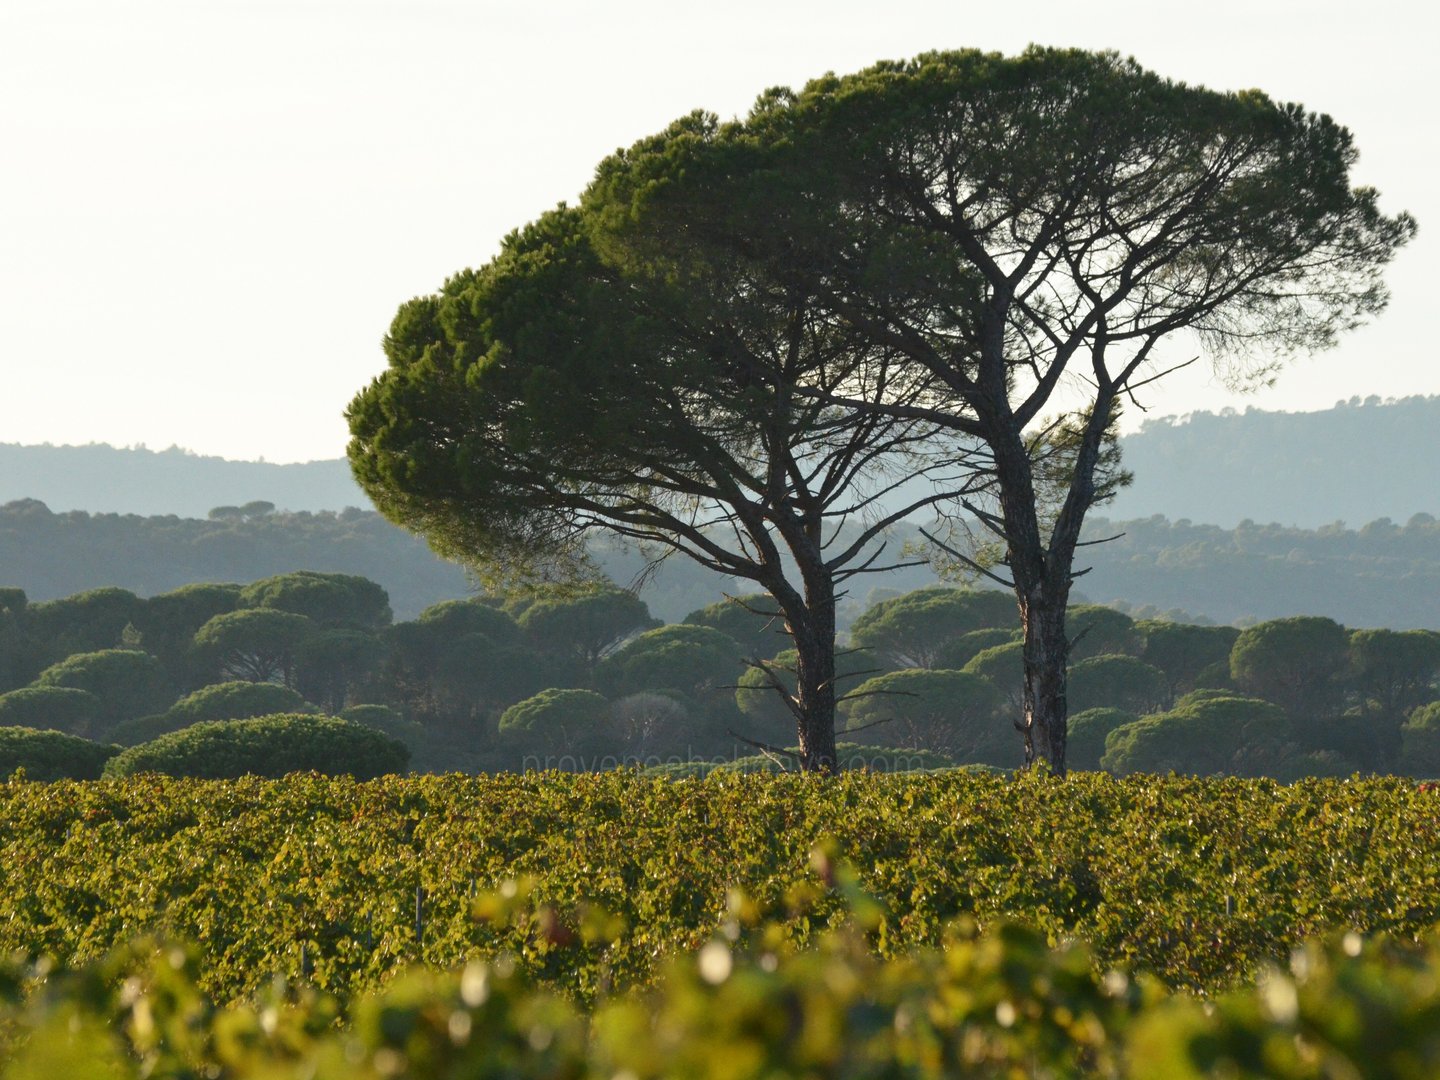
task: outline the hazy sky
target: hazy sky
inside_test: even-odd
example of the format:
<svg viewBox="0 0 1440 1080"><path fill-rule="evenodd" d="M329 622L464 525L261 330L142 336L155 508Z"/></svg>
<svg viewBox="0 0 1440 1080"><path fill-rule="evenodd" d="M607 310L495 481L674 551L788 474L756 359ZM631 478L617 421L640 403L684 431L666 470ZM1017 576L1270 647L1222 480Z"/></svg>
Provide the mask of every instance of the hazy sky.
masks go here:
<svg viewBox="0 0 1440 1080"><path fill-rule="evenodd" d="M1194 367L1141 398L1155 416L1223 406L1316 409L1355 395L1440 394L1431 312L1440 287L1440 135L1433 7L1418 2L1305 0L978 3L929 0L715 2L372 0L0 0L0 442L176 445L229 457L289 461L340 456L345 445L343 406L384 365L378 344L398 303L491 256L503 234L582 190L600 158L696 107L741 114L761 89L936 48L975 47L1014 52L1031 42L1121 50L1162 74L1223 89L1254 87L1332 115L1355 132L1362 156L1357 176L1381 190L1386 211L1411 210L1422 232L1391 269L1392 309L1334 351L1290 367L1271 390L1237 398Z"/></svg>

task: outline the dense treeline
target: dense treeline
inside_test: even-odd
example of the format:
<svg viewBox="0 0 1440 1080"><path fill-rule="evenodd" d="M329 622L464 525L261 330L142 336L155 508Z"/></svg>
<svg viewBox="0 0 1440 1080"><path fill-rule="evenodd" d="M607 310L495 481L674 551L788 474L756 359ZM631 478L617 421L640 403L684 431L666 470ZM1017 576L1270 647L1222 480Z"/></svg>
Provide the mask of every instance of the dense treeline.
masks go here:
<svg viewBox="0 0 1440 1080"><path fill-rule="evenodd" d="M0 565L4 584L23 588L33 600L53 600L91 589L117 586L148 597L193 583L252 580L301 568L363 576L384 586L399 618L413 618L429 605L470 592L467 576L458 565L438 558L421 539L390 524L377 513L352 508L338 512L280 512L268 501L212 508L205 519L127 514L55 513L38 500L23 499L0 506ZM733 589L724 579L675 562L647 578L644 594L653 609L673 620ZM639 555L603 550L596 556L613 578L627 585L644 567Z"/></svg>
<svg viewBox="0 0 1440 1080"><path fill-rule="evenodd" d="M1089 598L1121 603L1143 612L1222 622L1248 621L1300 614L1322 614L1352 627L1440 628L1440 521L1419 513L1402 524L1380 519L1355 530L1338 524L1315 530L1245 522L1233 529L1155 518L1133 521L1094 519L1086 530L1088 540L1124 534L1120 539L1083 549L1091 570L1079 583ZM462 568L438 558L419 540L369 511L281 513L265 502L215 509L207 520L51 511L32 499L0 505L0 561L7 585L23 588L33 600L49 600L113 584L147 597L199 581L249 581L301 567L367 577L385 587L398 618L411 619L432 604L470 591ZM740 589L730 580L672 560L643 581L640 594L657 617L671 622ZM858 616L871 598L935 583L935 575L925 566L873 577L870 587L840 600L839 617L842 627ZM597 559L615 581L627 586L643 571L643 560L634 552L596 550ZM902 529L894 546L919 537Z"/></svg>
<svg viewBox="0 0 1440 1080"><path fill-rule="evenodd" d="M35 601L56 599L86 590L114 586L148 597L197 582L250 581L302 567L363 576L381 583L388 593L412 606L400 611L411 617L428 604L466 592L464 571L435 557L421 540L391 526L373 512L277 513L269 502L255 502L242 507L218 508L210 518L147 517L131 514L52 513L41 501L25 499L0 506L0 566L4 567L5 584L23 588Z"/></svg>
<svg viewBox="0 0 1440 1080"><path fill-rule="evenodd" d="M1120 440L1123 460L1135 479L1108 508L1112 517L1130 519L1158 515L1231 527L1246 519L1317 529L1338 519L1356 525L1386 516L1402 522L1418 511L1440 512L1435 490L1423 486L1423 476L1396 463L1436 461L1440 456L1440 396L1412 396L1399 399L1353 398L1330 409L1296 413L1249 408L1153 419ZM339 511L348 506L371 508L343 458L292 464L226 460L172 448L161 451L94 444L86 446L28 446L0 443L0 503L33 497L55 508L202 518L217 503L241 504L263 498L291 511Z"/></svg>
<svg viewBox="0 0 1440 1080"><path fill-rule="evenodd" d="M672 775L728 768L784 767L794 736L794 653L761 594L718 602L663 625L636 595L609 585L529 591L433 604L413 620L395 622L384 589L363 577L302 571L239 584L194 584L147 599L114 587L32 605L21 589L0 590L0 767L25 766L35 777L122 775L149 768L189 776L278 775L304 768L372 776L406 767L401 743L421 770L603 769L627 764L664 769ZM1240 628L1133 617L1114 608L1077 604L1070 609L1070 765L1088 770L1294 777L1362 772L1440 776L1440 632L1350 629L1322 616L1287 617ZM1020 765L1021 646L1014 603L1004 593L933 586L877 600L854 621L839 667L839 736L847 741L846 762L882 769Z"/></svg>
<svg viewBox="0 0 1440 1080"><path fill-rule="evenodd" d="M1402 628L1440 628L1440 520L1421 512L1401 524L1383 518L1354 529L1339 523L1312 530L1242 521L1234 530L1157 517L1136 521L1093 519L1086 531L1091 540L1123 534L1119 539L1087 548L1085 561L1094 568L1079 584L1092 599L1109 601L1114 598L1163 610L1178 607L1220 622L1247 621L1300 614L1323 614L1351 626Z"/></svg>

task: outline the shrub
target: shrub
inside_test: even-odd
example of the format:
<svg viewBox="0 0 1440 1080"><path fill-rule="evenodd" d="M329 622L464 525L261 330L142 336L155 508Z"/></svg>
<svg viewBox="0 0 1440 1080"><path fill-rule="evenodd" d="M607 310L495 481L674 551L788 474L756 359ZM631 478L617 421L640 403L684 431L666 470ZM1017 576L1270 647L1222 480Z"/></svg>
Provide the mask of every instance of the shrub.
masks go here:
<svg viewBox="0 0 1440 1080"><path fill-rule="evenodd" d="M55 730L86 738L97 729L100 712L100 701L88 691L76 688L55 686L39 686L19 689L0 695L0 726L9 726Z"/></svg>
<svg viewBox="0 0 1440 1080"><path fill-rule="evenodd" d="M588 690L550 688L509 707L499 719L499 731L517 750L550 758L575 758L603 750L611 709L609 702L599 694Z"/></svg>
<svg viewBox="0 0 1440 1080"><path fill-rule="evenodd" d="M18 768L24 768L28 780L49 781L65 779L92 780L99 778L106 764L118 751L117 747L98 743L54 730L41 730L25 727L0 727L0 778L9 778Z"/></svg>
<svg viewBox="0 0 1440 1080"><path fill-rule="evenodd" d="M210 685L194 692L179 701L164 713L125 721L115 726L110 733L112 740L125 746L133 746L202 721L236 720L283 713L316 712L297 692L277 684L234 681Z"/></svg>
<svg viewBox="0 0 1440 1080"><path fill-rule="evenodd" d="M879 745L933 751L953 761L1020 765L1020 741L1010 722L1001 715L1004 697L987 679L969 672L934 669L906 669L869 678L854 689L854 697L840 704L847 732L877 724L866 738Z"/></svg>
<svg viewBox="0 0 1440 1080"><path fill-rule="evenodd" d="M385 705L371 704L362 704L348 707L340 712L340 718L370 727L402 743L413 752L425 740L426 732L422 724L405 719L399 712Z"/></svg>
<svg viewBox="0 0 1440 1080"><path fill-rule="evenodd" d="M1079 712L1094 708L1119 708L1138 714L1146 714L1161 709L1170 702L1169 682L1163 672L1131 656L1119 654L1107 654L1079 660L1069 668L1068 698L1071 708Z"/></svg>
<svg viewBox="0 0 1440 1080"><path fill-rule="evenodd" d="M1268 702L1252 698L1232 697L1197 701L1166 713L1148 716L1116 728L1107 737L1101 765L1117 773L1141 772L1156 773L1267 775L1294 749L1286 740L1290 727L1285 711Z"/></svg>
<svg viewBox="0 0 1440 1080"><path fill-rule="evenodd" d="M975 630L945 642L936 652L936 666L945 669L961 670L977 655L984 650L1021 641L1023 632L1019 629L995 627Z"/></svg>
<svg viewBox="0 0 1440 1080"><path fill-rule="evenodd" d="M1101 768L1101 759L1105 751L1105 741L1111 731L1140 719L1136 714L1116 708L1091 708L1074 713L1068 719L1067 742L1067 767L1079 770L1097 770Z"/></svg>
<svg viewBox="0 0 1440 1080"><path fill-rule="evenodd" d="M120 721L161 711L174 700L175 695L163 666L155 657L143 651L126 649L108 649L94 652L76 654L44 670L35 681L37 686L65 687L84 690L94 695L99 704L96 733L107 729Z"/></svg>
<svg viewBox="0 0 1440 1080"><path fill-rule="evenodd" d="M105 766L105 777L121 777L143 772L158 772L181 777L223 779L249 775L279 777L295 772L312 771L330 775L348 774L362 780L406 770L410 752L400 743L371 728L340 718L291 713L242 720L201 722L121 752Z"/></svg>

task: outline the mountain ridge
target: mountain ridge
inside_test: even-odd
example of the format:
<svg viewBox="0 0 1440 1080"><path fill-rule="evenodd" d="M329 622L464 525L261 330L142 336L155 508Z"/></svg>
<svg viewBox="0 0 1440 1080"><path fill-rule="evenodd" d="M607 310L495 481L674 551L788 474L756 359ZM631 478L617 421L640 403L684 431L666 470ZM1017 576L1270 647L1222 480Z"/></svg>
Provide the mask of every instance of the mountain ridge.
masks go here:
<svg viewBox="0 0 1440 1080"><path fill-rule="evenodd" d="M1440 513L1440 395L1416 395L1397 399L1352 398L1327 410L1291 413L1256 409L1201 412L1149 420L1121 441L1124 464L1135 480L1101 511L1114 519L1134 519L1158 514L1177 521L1190 520L1232 528L1247 520L1258 523L1313 528L1340 522L1357 525L1388 518L1401 523L1417 513Z"/></svg>
<svg viewBox="0 0 1440 1080"><path fill-rule="evenodd" d="M1440 395L1418 395L1397 399L1353 398L1325 411L1289 413L1246 408L1151 419L1121 441L1123 461L1135 481L1099 512L1118 521L1160 516L1232 528L1244 521L1311 529L1339 522L1356 525L1387 518L1401 523L1417 513L1440 513ZM204 518L212 508L264 500L283 510L317 512L372 507L342 458L287 464L230 460L173 448L156 452L143 447L21 445L0 442L0 504L31 497L56 510Z"/></svg>

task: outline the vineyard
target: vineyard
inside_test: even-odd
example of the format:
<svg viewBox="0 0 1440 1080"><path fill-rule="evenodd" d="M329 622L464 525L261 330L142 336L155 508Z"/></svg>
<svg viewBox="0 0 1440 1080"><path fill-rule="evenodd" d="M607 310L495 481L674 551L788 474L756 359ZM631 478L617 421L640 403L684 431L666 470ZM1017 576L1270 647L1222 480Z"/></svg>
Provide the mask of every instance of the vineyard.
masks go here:
<svg viewBox="0 0 1440 1080"><path fill-rule="evenodd" d="M0 949L17 957L0 982L13 990L46 977L1 1023L32 1062L47 1054L95 1054L121 1036L145 1075L258 1077L259 1061L314 1059L306 1076L368 1075L318 1063L337 1053L382 1075L429 1076L794 1075L1006 1075L1001 1062L1031 1061L1023 1075L1149 1075L1117 1049L1138 1038L1183 1057L1199 1031L1207 1053L1261 1053L1263 1029L1300 1023L1296 1002L1359 1039L1365 1022L1438 1031L1437 959L1413 948L1440 916L1440 797L1397 780L1270 781L1073 775L1069 781L947 772L906 776L851 774L835 780L753 774L667 782L629 774L391 777L366 783L319 777L186 782L148 774L122 781L0 785L0 883L8 899ZM761 1057L734 1070L669 1069L681 1056L739 1040ZM1411 1055L1435 1064L1440 1045L1433 1033ZM1380 1004L1335 1003L1373 990ZM3 1076L54 1076L59 1064ZM1200 1011L1194 993L1230 1004ZM1270 1063L1252 1075L1293 1075Z"/></svg>

